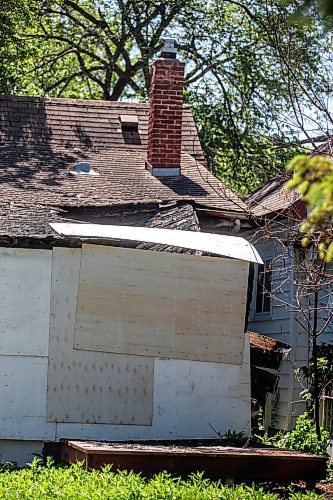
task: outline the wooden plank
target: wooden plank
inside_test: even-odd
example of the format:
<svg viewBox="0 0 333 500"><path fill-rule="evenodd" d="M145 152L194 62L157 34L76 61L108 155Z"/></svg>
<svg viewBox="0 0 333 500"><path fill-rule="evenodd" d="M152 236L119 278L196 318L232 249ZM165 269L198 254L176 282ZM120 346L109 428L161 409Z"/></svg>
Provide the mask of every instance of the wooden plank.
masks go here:
<svg viewBox="0 0 333 500"><path fill-rule="evenodd" d="M48 380L47 415L49 422L66 422L111 424L152 425L153 376L153 359L148 357L130 356L97 352L73 350L74 329L80 261L80 249L55 248L53 252L52 284L51 293L50 344Z"/></svg>
<svg viewBox="0 0 333 500"><path fill-rule="evenodd" d="M76 349L191 360L242 364L248 269L248 263L229 259L173 254L91 245L84 245L82 251L74 345Z"/></svg>
<svg viewBox="0 0 333 500"><path fill-rule="evenodd" d="M48 250L12 248L0 248L0 354L7 355L23 355L48 356L48 341L51 270L52 252Z"/></svg>
<svg viewBox="0 0 333 500"><path fill-rule="evenodd" d="M158 442L154 441L134 442L106 442L86 441L64 440L64 443L76 450L89 454L118 454L179 456L189 455L196 456L217 456L226 455L230 457L244 456L251 457L259 456L263 457L267 456L299 460L305 458L314 460L319 462L328 460L325 457L300 451L289 450L285 449L271 448L234 447L221 444L213 444L210 442L206 444L204 439L202 443L198 440L189 440L185 446L182 442L172 441L170 443L163 441Z"/></svg>
<svg viewBox="0 0 333 500"><path fill-rule="evenodd" d="M270 368L276 370L280 369L284 359L290 350L290 346L288 345L266 336L255 332L249 332L250 338L250 342L251 364L263 368Z"/></svg>
<svg viewBox="0 0 333 500"><path fill-rule="evenodd" d="M237 448L218 446L204 446L178 445L174 443L168 446L162 444L136 443L96 443L68 441L59 445L61 459L69 463L75 463L83 460L86 469L99 469L106 464L113 464L114 470L131 470L147 475L153 474L165 470L173 474L182 475L187 475L196 470L201 470L205 472L205 477L216 479L220 478L242 480L260 480L289 481L297 479L311 480L325 478L327 461L325 457L286 450L251 448Z"/></svg>

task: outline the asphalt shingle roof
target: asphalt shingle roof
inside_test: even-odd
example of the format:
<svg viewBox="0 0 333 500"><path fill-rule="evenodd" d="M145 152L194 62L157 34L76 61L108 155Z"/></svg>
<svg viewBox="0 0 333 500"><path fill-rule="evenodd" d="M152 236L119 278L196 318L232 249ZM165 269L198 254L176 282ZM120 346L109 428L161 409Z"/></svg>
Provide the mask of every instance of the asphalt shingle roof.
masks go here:
<svg viewBox="0 0 333 500"><path fill-rule="evenodd" d="M275 177L270 180L254 192L247 198L247 202L250 214L255 217L262 217L271 214L277 214L282 213L290 208L298 201L299 197L298 191L289 189L285 186L291 175L290 171Z"/></svg>
<svg viewBox="0 0 333 500"><path fill-rule="evenodd" d="M103 207L116 205L148 203L159 203L168 201L187 202L197 205L220 210L228 217L244 216L246 205L204 167L204 159L194 122L188 107L184 106L183 119L181 177L154 178L145 168L149 104L22 97L0 96L0 234L15 235L20 227L20 219L25 220L24 229L30 236L45 234L45 218L65 207ZM138 130L122 130L119 116L128 114L138 116ZM79 161L87 161L99 175L74 175L70 173ZM29 218L34 220L29 229Z"/></svg>

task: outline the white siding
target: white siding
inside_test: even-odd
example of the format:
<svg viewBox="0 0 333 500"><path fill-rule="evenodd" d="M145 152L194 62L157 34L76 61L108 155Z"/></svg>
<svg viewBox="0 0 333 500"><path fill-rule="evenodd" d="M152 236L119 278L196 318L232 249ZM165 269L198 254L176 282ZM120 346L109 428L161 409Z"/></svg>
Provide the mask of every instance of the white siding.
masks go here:
<svg viewBox="0 0 333 500"><path fill-rule="evenodd" d="M297 415L305 411L305 403L300 400L299 392L304 389L295 375L295 369L308 365L308 342L306 332L297 324L294 300L293 278L294 268L293 249L284 247L281 243L274 239L263 239L259 232L257 236L257 242L252 241L263 259L273 259L271 310L269 314L262 313L258 314L254 312L255 306L256 284L254 284L253 297L249 318L249 330L261 333L291 345L291 351L289 357L282 366L278 392L276 397L275 404L274 426L285 430L291 428Z"/></svg>
<svg viewBox="0 0 333 500"><path fill-rule="evenodd" d="M272 290L271 309L269 313L255 313L257 272L255 272L255 280L253 290L253 294L249 317L249 330L254 331L269 336L287 344L291 344L290 332L291 326L291 316L288 305L290 302L290 280L287 278L290 271L291 262L282 246L272 240L266 240L258 236L258 240L253 242L257 249L263 260L272 259ZM282 366L278 392L273 403L273 417L272 424L277 428L286 429L291 421L291 411L289 403L293 397L293 387L294 383L293 378L292 367L290 361L286 360Z"/></svg>

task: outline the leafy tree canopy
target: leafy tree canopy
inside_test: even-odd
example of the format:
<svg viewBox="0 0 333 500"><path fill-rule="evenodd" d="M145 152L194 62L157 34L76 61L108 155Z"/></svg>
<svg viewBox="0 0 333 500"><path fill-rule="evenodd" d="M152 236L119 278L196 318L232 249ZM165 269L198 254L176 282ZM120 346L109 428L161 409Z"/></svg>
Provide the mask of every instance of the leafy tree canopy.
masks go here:
<svg viewBox="0 0 333 500"><path fill-rule="evenodd" d="M17 90L23 91L21 86L22 74L17 82L17 67L26 60L28 55L31 51L30 47L21 43L22 34L26 32L26 30L33 18L33 13L32 8L36 5L34 0L30 2L27 0L0 0L0 93L13 93Z"/></svg>
<svg viewBox="0 0 333 500"><path fill-rule="evenodd" d="M186 61L186 98L195 113L209 168L243 195L266 180L268 176L281 170L295 150L292 145L297 138L297 124L293 116L296 111L313 100L312 92L321 97L326 93L330 77L322 60L322 53L329 54L329 46L318 23L306 27L290 24L290 16L295 10L294 6L284 5L278 0L171 0L167 2L152 0L42 0L27 4L20 0L23 7L7 8L9 36L0 55L7 69L1 75L1 91L19 94L114 100L123 99L147 99L149 90L149 62L159 54L162 35L174 35L178 38L180 54Z"/></svg>

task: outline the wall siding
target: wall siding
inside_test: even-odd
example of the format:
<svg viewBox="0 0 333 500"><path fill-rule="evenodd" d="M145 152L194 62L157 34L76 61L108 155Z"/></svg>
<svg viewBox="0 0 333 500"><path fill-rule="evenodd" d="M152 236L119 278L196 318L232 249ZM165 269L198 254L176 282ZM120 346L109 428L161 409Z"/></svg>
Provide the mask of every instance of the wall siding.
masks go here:
<svg viewBox="0 0 333 500"><path fill-rule="evenodd" d="M283 248L269 240L263 240L258 237L258 242L253 242L257 249L263 260L268 259L272 259L273 264L272 281L272 290L274 297L271 301L271 309L269 313L255 313L255 299L256 283L254 286L254 292L249 315L249 330L263 334L285 343L290 344L290 334L291 320L289 308L283 303L287 301L290 294L290 284L287 279L288 275L288 268L291 264L288 258L284 254ZM286 359L281 369L278 391L273 402L273 426L280 429L286 429L291 418L290 413L291 387L291 363Z"/></svg>
<svg viewBox="0 0 333 500"><path fill-rule="evenodd" d="M254 296L251 306L250 314L249 329L276 339L291 345L290 355L283 365L281 370L278 390L274 404L275 406L274 427L285 430L292 428L297 416L305 410L305 404L301 403L299 393L303 388L294 373L295 369L307 365L308 355L308 342L306 333L297 323L294 316L292 305L293 292L292 281L293 265L294 261L289 253L293 249L287 249L274 240L264 240L257 233L257 243L253 242L263 259L273 259L272 288L273 296L271 306L271 311L267 316L254 313L255 300ZM293 335L290 334L293 329Z"/></svg>
<svg viewBox="0 0 333 500"><path fill-rule="evenodd" d="M136 357L117 354L73 350L73 340L80 255L80 249L57 248L53 251L0 249L0 264L4 281L1 295L2 315L0 354L0 423L0 452L3 460L17 459L22 464L33 458L32 452L40 452L43 441L53 441L61 438L82 439L169 439L216 437L209 424L222 433L228 429L250 433L250 367L248 338L244 340L243 355L240 364L204 362L168 359L138 357L147 368L134 371ZM109 385L104 380L111 380L112 393L117 392L115 399L109 396ZM11 297L15 301L16 307L4 307ZM82 421L73 423L68 420L76 416ZM107 393L105 397L96 394L105 388ZM20 440L25 442L18 453ZM79 391L83 398L76 397Z"/></svg>

